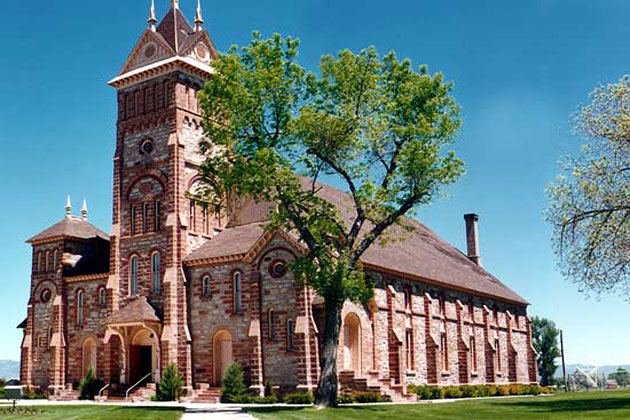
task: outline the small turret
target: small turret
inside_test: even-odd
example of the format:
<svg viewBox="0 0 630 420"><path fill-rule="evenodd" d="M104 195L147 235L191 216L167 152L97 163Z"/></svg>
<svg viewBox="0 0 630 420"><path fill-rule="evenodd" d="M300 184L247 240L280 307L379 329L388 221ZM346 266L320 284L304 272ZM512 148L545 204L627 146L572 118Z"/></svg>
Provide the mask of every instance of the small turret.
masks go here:
<svg viewBox="0 0 630 420"><path fill-rule="evenodd" d="M200 0L198 0L197 3L197 7L195 21L194 20L195 26L195 32L201 32L203 29L203 24L204 22L202 16L202 12Z"/></svg>
<svg viewBox="0 0 630 420"><path fill-rule="evenodd" d="M155 5L154 0L151 0L150 15L148 21L150 30L154 32L156 31L156 27L155 25L157 22L155 11Z"/></svg>
<svg viewBox="0 0 630 420"><path fill-rule="evenodd" d="M85 221L87 221L88 217L88 213L86 200L84 198L81 212L82 218Z"/></svg>
<svg viewBox="0 0 630 420"><path fill-rule="evenodd" d="M70 195L67 196L67 197L65 209L65 214L67 218L70 218L72 214L72 208Z"/></svg>

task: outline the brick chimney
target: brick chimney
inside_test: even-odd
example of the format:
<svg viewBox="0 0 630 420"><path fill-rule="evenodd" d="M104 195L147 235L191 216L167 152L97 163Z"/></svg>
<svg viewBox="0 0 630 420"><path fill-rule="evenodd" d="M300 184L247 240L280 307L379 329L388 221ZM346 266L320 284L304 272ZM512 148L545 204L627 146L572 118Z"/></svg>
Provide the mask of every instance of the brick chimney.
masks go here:
<svg viewBox="0 0 630 420"><path fill-rule="evenodd" d="M466 226L467 254L469 259L477 265L482 266L481 259L479 253L478 230L478 224L479 216L476 214L473 213L464 215Z"/></svg>

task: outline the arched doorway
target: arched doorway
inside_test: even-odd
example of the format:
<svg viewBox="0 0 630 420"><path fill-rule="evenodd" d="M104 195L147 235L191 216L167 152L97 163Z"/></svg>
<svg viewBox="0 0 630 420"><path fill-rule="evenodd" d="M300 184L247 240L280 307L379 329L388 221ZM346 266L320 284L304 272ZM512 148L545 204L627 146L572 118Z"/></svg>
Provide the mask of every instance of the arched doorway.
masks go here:
<svg viewBox="0 0 630 420"><path fill-rule="evenodd" d="M92 338L89 338L84 341L82 348L82 377L85 377L90 369L91 368L94 374L97 375L96 368L96 344Z"/></svg>
<svg viewBox="0 0 630 420"><path fill-rule="evenodd" d="M220 385L222 377L229 366L233 362L232 341L232 336L227 330L221 330L214 335L213 340L214 377L215 385Z"/></svg>
<svg viewBox="0 0 630 420"><path fill-rule="evenodd" d="M360 338L361 326L359 317L354 313L350 313L345 317L343 326L344 336L344 370L348 370L352 371L357 375L361 373L361 343Z"/></svg>
<svg viewBox="0 0 630 420"><path fill-rule="evenodd" d="M130 370L130 384L134 384L142 379L144 382L153 382L158 380L158 368L159 364L158 357L158 348L156 335L153 331L146 329L142 329L135 334L130 346L130 355L129 360ZM145 377L150 374L153 376Z"/></svg>

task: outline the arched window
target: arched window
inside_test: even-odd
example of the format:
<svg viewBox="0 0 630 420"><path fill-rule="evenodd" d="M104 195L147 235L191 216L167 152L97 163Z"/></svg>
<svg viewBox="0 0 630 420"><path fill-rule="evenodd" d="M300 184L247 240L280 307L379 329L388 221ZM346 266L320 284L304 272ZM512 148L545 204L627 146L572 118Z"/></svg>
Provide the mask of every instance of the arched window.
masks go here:
<svg viewBox="0 0 630 420"><path fill-rule="evenodd" d="M413 341L413 333L412 329L408 328L405 333L405 349L406 365L408 370L414 370L414 364Z"/></svg>
<svg viewBox="0 0 630 420"><path fill-rule="evenodd" d="M295 328L294 321L290 318L287 322L287 332L286 330L287 341L286 346L287 344L287 351L290 352L294 350L294 338Z"/></svg>
<svg viewBox="0 0 630 420"><path fill-rule="evenodd" d="M236 314L242 313L242 281L240 272L235 272L233 275L233 312Z"/></svg>
<svg viewBox="0 0 630 420"><path fill-rule="evenodd" d="M149 204L150 203L146 202L142 204L142 233L145 234L148 232L148 228Z"/></svg>
<svg viewBox="0 0 630 420"><path fill-rule="evenodd" d="M107 303L106 298L106 289L103 287L102 286L99 290L98 300L100 308L105 308Z"/></svg>
<svg viewBox="0 0 630 420"><path fill-rule="evenodd" d="M38 273L42 273L43 269L43 255L42 251L39 251L37 254L37 259L36 272Z"/></svg>
<svg viewBox="0 0 630 420"><path fill-rule="evenodd" d="M157 232L161 229L161 219L160 221L161 216L160 207L160 203L159 201L155 201L154 208L155 217L154 224L154 231Z"/></svg>
<svg viewBox="0 0 630 420"><path fill-rule="evenodd" d="M82 290L77 293L77 324L78 328L83 326L84 310L84 293Z"/></svg>
<svg viewBox="0 0 630 420"><path fill-rule="evenodd" d="M46 251L45 256L45 272L49 272L50 270L51 262L50 255L50 251Z"/></svg>
<svg viewBox="0 0 630 420"><path fill-rule="evenodd" d="M444 371L448 371L449 369L449 361L448 352L447 337L445 332L442 332L440 336L440 348L442 359L441 361L442 365L442 370Z"/></svg>
<svg viewBox="0 0 630 420"><path fill-rule="evenodd" d="M204 276L202 282L202 292L203 296L208 297L211 295L211 280L209 276Z"/></svg>
<svg viewBox="0 0 630 420"><path fill-rule="evenodd" d="M500 373L502 370L500 346L500 342L498 338L496 338L495 341L495 361L496 373Z"/></svg>
<svg viewBox="0 0 630 420"><path fill-rule="evenodd" d="M196 231L196 207L195 202L194 200L190 200L189 205L189 229L192 233Z"/></svg>
<svg viewBox="0 0 630 420"><path fill-rule="evenodd" d="M55 249L53 253L53 270L55 273L57 269L59 264L58 255L58 250Z"/></svg>
<svg viewBox="0 0 630 420"><path fill-rule="evenodd" d="M130 295L135 296L138 294L138 256L132 256L130 263Z"/></svg>
<svg viewBox="0 0 630 420"><path fill-rule="evenodd" d="M275 322L276 322L275 316L275 312L273 309L269 309L268 312L268 339L272 341L276 339Z"/></svg>
<svg viewBox="0 0 630 420"><path fill-rule="evenodd" d="M83 343L82 356L82 371L84 378L88 373L90 368L96 376L96 363L97 359L96 355L97 349L93 339L89 338Z"/></svg>
<svg viewBox="0 0 630 420"><path fill-rule="evenodd" d="M151 264L152 272L152 293L159 293L161 290L161 276L160 259L160 255L157 251L152 254L152 266Z"/></svg>
<svg viewBox="0 0 630 420"><path fill-rule="evenodd" d="M407 285L403 290L404 296L404 306L405 310L411 310L411 295L412 295L410 286L409 288Z"/></svg>

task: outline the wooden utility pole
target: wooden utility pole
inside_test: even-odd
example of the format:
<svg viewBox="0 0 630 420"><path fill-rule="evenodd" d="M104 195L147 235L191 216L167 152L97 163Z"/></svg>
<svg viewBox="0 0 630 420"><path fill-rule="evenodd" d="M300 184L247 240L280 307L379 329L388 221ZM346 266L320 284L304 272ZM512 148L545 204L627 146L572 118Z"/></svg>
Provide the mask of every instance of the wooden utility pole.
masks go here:
<svg viewBox="0 0 630 420"><path fill-rule="evenodd" d="M566 393L567 391L568 393L568 387L566 371L565 357L563 339L563 330L560 330L560 340L561 350L562 362L563 376L563 380Z"/></svg>

